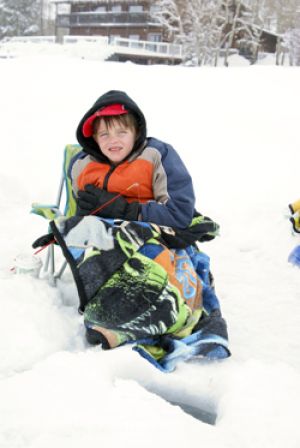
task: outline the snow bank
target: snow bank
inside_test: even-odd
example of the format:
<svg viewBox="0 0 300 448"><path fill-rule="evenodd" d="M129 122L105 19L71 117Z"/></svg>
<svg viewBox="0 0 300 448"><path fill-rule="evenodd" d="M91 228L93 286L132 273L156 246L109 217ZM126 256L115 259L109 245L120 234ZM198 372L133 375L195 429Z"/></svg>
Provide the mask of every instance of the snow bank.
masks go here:
<svg viewBox="0 0 300 448"><path fill-rule="evenodd" d="M0 274L0 447L7 448L79 447L100 444L106 447L169 445L177 448L184 445L229 448L299 448L300 432L297 419L300 394L299 317L299 270L287 263L288 254L300 240L291 235L285 212L286 205L299 197L299 68L259 66L220 68L149 67L44 55L0 60L1 82L0 86L1 106L0 223L1 247ZM179 151L194 178L198 209L221 224L221 237L202 246L210 256L217 290L229 328L232 358L224 362L181 365L173 374L167 375L157 371L128 347L107 352L85 345L82 318L77 313L77 295L69 272L55 290L44 281L13 275L10 270L15 256L24 251L31 253L31 241L48 230L42 218L29 214L32 201L52 202L56 197L64 144L75 142L75 129L82 115L98 96L109 89L124 89L139 103L147 118L149 134L168 141ZM210 426L200 422L158 396L155 392L174 400L184 399L218 414L216 425Z"/></svg>

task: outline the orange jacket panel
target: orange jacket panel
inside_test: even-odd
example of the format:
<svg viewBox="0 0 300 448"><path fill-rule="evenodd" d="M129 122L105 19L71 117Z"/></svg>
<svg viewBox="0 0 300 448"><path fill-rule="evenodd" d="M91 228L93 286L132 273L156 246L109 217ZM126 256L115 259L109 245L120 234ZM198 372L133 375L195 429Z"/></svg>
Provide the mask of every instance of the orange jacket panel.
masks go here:
<svg viewBox="0 0 300 448"><path fill-rule="evenodd" d="M109 165L97 162L90 162L84 169L78 177L77 184L79 190L83 190L87 184L92 184L100 188L103 188L106 176L108 176L106 188L108 192L121 193L130 203L131 201L146 202L154 199L152 187L153 167L152 163L146 160L141 159L137 159L130 162L125 162L118 165L110 172L111 168Z"/></svg>

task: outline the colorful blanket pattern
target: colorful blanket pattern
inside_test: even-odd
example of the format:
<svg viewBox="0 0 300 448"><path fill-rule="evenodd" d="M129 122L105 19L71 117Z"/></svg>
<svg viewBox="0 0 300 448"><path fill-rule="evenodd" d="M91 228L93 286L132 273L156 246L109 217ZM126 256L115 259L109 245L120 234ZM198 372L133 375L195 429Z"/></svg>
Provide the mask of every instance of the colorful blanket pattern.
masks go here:
<svg viewBox="0 0 300 448"><path fill-rule="evenodd" d="M125 343L135 343L138 352L163 371L172 371L180 359L184 359L201 354L201 350L191 350L191 344L184 341L198 325L198 337L194 338L199 348L200 329L199 323L206 320L212 310L219 310L219 302L209 283L209 258L191 246L186 249L169 250L160 240L161 228L154 224L101 219L95 216L69 218L60 217L51 223L51 227L71 267L80 297L80 307L84 315L85 327L101 334L103 348L114 348ZM210 341L214 349L219 345L224 348L221 358L228 356L227 335L223 320L220 315L221 332L209 333ZM185 356L173 356L171 362L167 363L165 357L179 349L175 339L181 340L180 353L184 344L188 350ZM162 339L167 336L173 340L173 344ZM204 339L208 340L206 331Z"/></svg>

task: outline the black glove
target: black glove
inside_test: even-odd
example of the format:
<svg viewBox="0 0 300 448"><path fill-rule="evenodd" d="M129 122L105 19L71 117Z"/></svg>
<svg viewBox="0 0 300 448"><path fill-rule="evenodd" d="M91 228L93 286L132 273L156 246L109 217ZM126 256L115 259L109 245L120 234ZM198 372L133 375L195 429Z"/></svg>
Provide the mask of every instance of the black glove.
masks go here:
<svg viewBox="0 0 300 448"><path fill-rule="evenodd" d="M46 246L48 244L55 241L53 233L49 233L44 235L38 238L32 243L32 247L35 248Z"/></svg>
<svg viewBox="0 0 300 448"><path fill-rule="evenodd" d="M173 233L168 233L162 226L161 233L163 242L167 245L168 248L185 248L196 243L196 241L203 242L209 241L213 239L218 233L219 225L213 221L208 217L203 215L196 211L194 213L194 217L190 226L184 229L173 228Z"/></svg>
<svg viewBox="0 0 300 448"><path fill-rule="evenodd" d="M128 203L123 196L120 196L116 193L111 193L96 187L93 185L89 184L85 186L85 190L81 190L78 192L77 207L77 215L84 216L94 214L106 218L117 218L131 221L138 220L139 210L139 203L137 202ZM100 210L96 212L94 211L103 206Z"/></svg>

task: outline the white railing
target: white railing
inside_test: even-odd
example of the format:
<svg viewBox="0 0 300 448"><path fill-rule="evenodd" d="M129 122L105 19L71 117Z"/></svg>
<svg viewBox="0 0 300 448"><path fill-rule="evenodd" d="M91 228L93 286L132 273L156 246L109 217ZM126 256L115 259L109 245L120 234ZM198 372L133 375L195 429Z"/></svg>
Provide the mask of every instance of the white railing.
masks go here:
<svg viewBox="0 0 300 448"><path fill-rule="evenodd" d="M129 49L133 52L143 54L153 53L158 56L165 57L173 57L182 58L182 46L175 44L163 42L157 42L136 40L118 37L96 36L76 36L68 35L63 37L62 43L64 44L89 43L105 45L122 48L125 54L125 49ZM33 43L56 43L56 36L16 36L4 40L16 43L24 43L28 42Z"/></svg>
<svg viewBox="0 0 300 448"><path fill-rule="evenodd" d="M15 37L10 37L4 40L7 41L13 42L20 43L18 42L24 43L28 42L33 43L55 43L56 39L55 36L13 36Z"/></svg>
<svg viewBox="0 0 300 448"><path fill-rule="evenodd" d="M63 36L63 44L67 44L72 43L70 44L82 42L96 43L107 44L109 43L109 40L107 36L78 36L66 35L68 36Z"/></svg>
<svg viewBox="0 0 300 448"><path fill-rule="evenodd" d="M170 43L135 40L118 37L112 37L109 42L110 45L129 48L154 53L158 55L165 56L177 57L182 58L182 46L180 45Z"/></svg>

